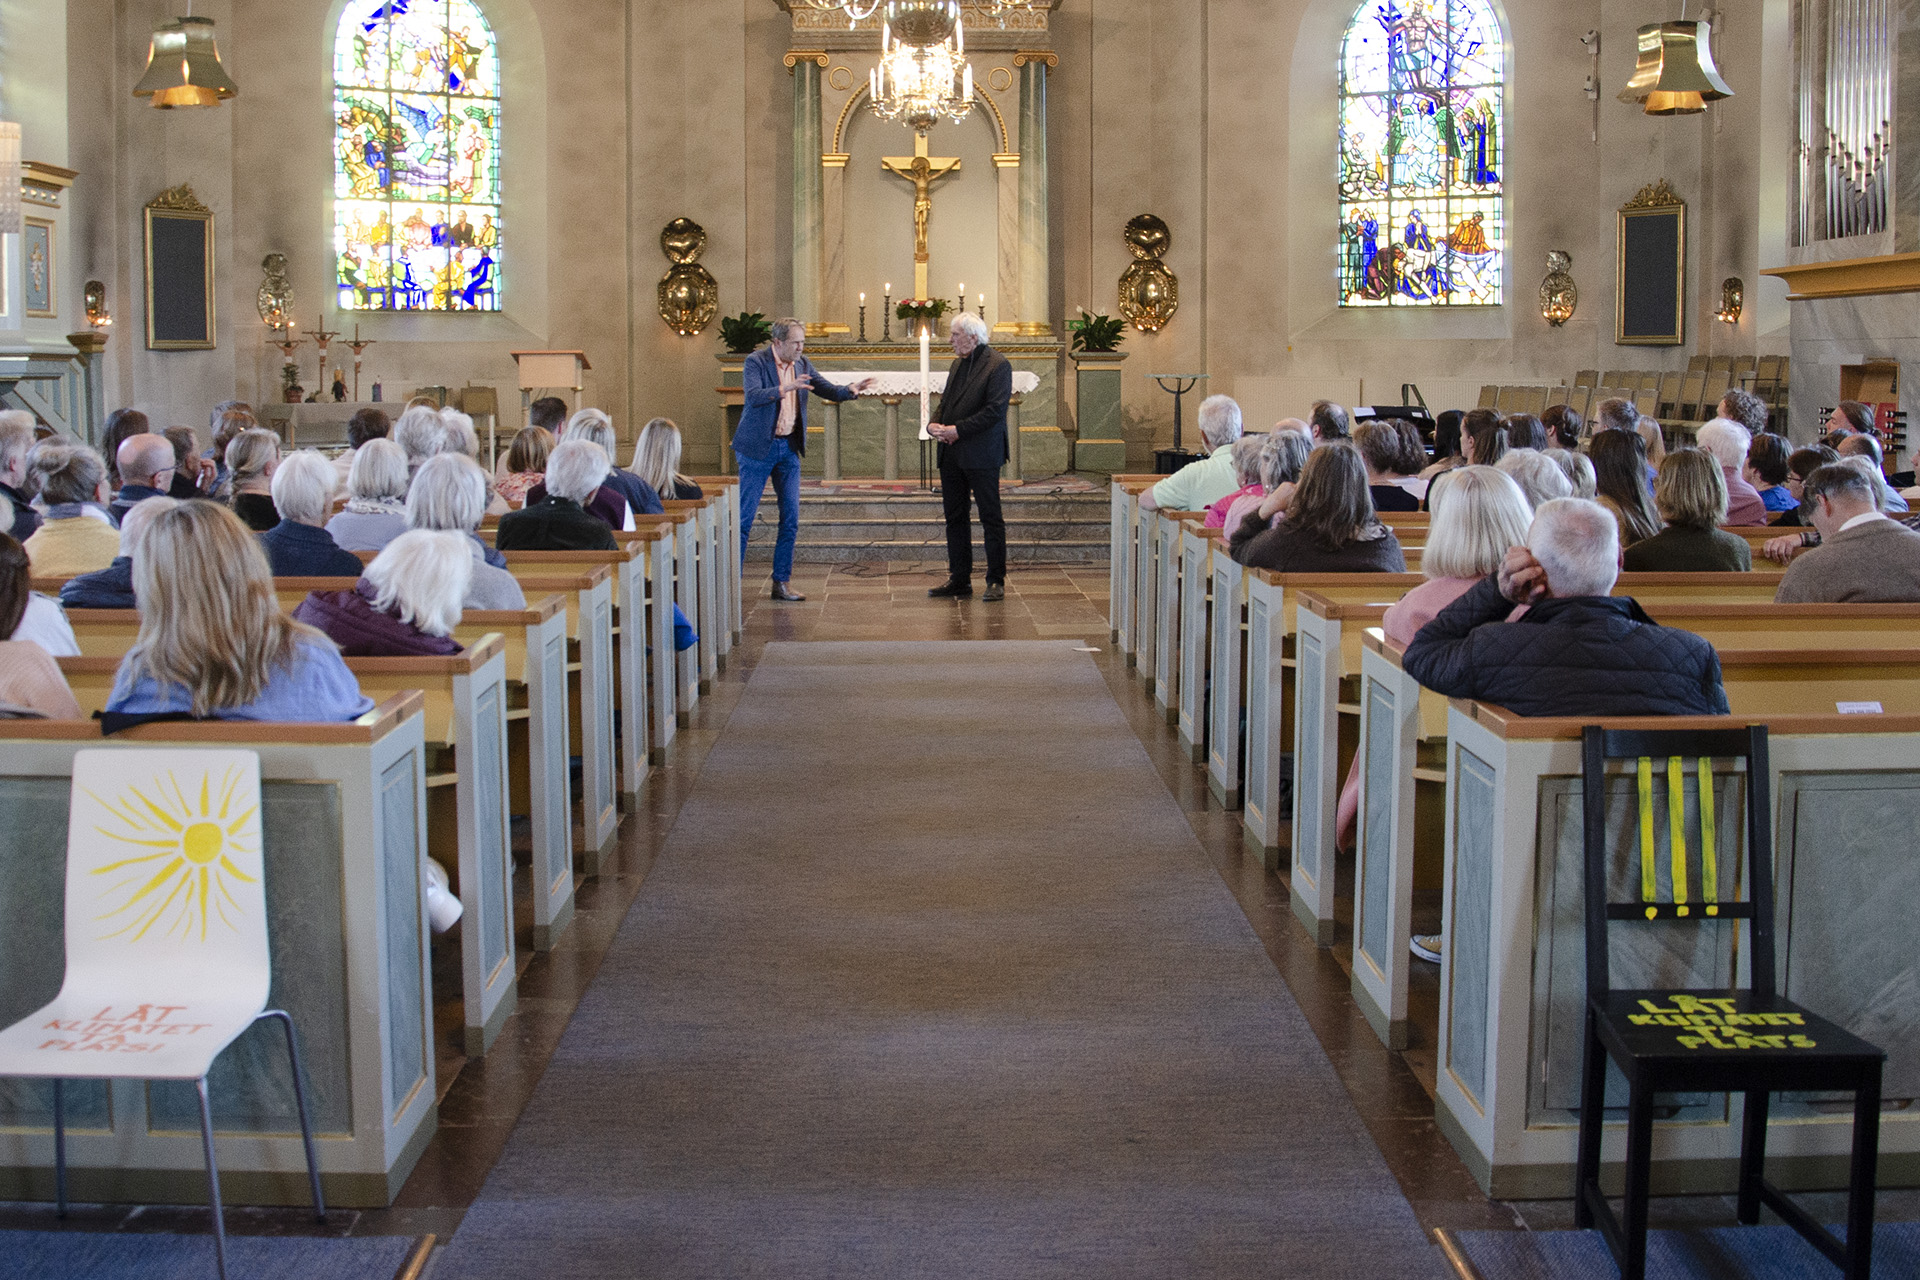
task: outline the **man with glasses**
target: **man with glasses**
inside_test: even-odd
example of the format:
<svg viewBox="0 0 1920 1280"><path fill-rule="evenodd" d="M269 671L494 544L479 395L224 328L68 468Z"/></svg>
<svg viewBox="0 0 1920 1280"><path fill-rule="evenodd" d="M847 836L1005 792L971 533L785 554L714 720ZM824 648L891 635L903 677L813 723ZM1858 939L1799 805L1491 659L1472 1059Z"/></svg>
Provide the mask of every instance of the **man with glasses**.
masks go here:
<svg viewBox="0 0 1920 1280"><path fill-rule="evenodd" d="M109 508L116 522L122 522L135 504L151 498L168 496L174 474L176 459L173 444L163 435L148 433L130 436L121 443L116 455L116 465L122 484Z"/></svg>

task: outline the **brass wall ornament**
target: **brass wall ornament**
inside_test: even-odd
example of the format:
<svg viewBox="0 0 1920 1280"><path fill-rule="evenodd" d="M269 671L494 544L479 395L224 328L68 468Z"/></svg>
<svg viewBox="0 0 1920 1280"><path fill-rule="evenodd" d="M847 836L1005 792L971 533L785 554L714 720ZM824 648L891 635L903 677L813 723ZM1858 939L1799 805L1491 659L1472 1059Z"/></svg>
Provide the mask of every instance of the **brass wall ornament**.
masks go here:
<svg viewBox="0 0 1920 1280"><path fill-rule="evenodd" d="M718 282L697 260L707 244L707 234L700 225L683 216L667 224L660 236L661 249L673 264L658 284L658 308L663 320L681 336L696 336L714 319L718 308Z"/></svg>
<svg viewBox="0 0 1920 1280"><path fill-rule="evenodd" d="M293 291L287 272L288 264L285 255L271 252L262 260L263 280L257 294L257 309L262 320L269 328L278 329L284 327L293 308Z"/></svg>
<svg viewBox="0 0 1920 1280"><path fill-rule="evenodd" d="M1542 317L1552 326L1559 327L1573 317L1577 308L1578 298L1577 286L1570 274L1571 256L1564 251L1554 250L1547 254L1548 273L1540 285L1540 304Z"/></svg>
<svg viewBox="0 0 1920 1280"><path fill-rule="evenodd" d="M1171 232L1164 220L1153 214L1143 214L1130 219L1122 235L1135 259L1119 279L1119 308L1123 317L1141 332L1156 332L1170 322L1178 307L1178 280L1161 260L1171 245Z"/></svg>
<svg viewBox="0 0 1920 1280"><path fill-rule="evenodd" d="M1723 282L1721 308L1715 313L1717 318L1730 325L1737 325L1743 312L1744 294L1744 283L1740 277L1728 277Z"/></svg>

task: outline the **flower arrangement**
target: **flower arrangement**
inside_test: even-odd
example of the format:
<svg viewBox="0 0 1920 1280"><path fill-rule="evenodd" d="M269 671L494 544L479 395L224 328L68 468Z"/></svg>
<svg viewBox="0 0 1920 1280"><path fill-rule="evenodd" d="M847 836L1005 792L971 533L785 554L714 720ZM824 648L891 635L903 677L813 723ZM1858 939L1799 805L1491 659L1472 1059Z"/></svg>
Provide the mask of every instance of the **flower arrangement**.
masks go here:
<svg viewBox="0 0 1920 1280"><path fill-rule="evenodd" d="M895 306L895 314L898 319L909 322L914 331L924 327L930 331L953 307L943 297L929 300L915 299L903 299Z"/></svg>

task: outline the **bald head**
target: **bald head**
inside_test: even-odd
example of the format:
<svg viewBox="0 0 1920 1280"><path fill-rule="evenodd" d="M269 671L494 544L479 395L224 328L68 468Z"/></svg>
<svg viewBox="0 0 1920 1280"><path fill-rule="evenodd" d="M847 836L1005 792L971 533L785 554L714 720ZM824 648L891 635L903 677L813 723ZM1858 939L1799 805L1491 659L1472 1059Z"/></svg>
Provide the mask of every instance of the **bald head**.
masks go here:
<svg viewBox="0 0 1920 1280"><path fill-rule="evenodd" d="M154 483L156 476L173 468L176 462L172 444L163 435L144 433L128 437L120 446L116 455L116 465L123 484L138 485L155 488L165 487Z"/></svg>

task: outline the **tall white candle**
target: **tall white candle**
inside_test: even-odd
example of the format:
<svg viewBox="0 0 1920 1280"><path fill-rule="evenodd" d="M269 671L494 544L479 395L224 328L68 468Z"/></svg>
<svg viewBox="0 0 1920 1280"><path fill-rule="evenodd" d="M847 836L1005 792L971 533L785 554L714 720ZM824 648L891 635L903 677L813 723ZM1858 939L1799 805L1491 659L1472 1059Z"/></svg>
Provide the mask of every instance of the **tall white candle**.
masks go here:
<svg viewBox="0 0 1920 1280"><path fill-rule="evenodd" d="M922 324L919 343L920 369L920 438L924 440L930 438L928 427L930 423L930 326Z"/></svg>

